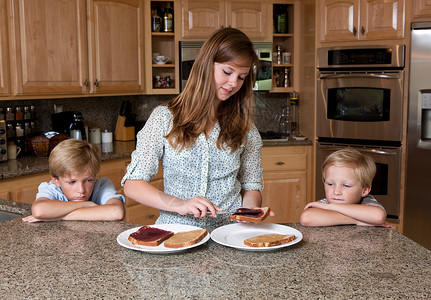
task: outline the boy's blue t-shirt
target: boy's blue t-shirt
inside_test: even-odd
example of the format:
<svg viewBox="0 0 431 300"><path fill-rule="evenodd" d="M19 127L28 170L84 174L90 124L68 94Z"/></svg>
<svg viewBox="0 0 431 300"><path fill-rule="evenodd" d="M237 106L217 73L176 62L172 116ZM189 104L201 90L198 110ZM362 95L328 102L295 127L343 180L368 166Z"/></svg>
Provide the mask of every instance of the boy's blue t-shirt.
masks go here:
<svg viewBox="0 0 431 300"><path fill-rule="evenodd" d="M92 194L88 200L100 205L104 205L108 200L112 198L116 198L120 199L125 204L125 199L123 195L117 193L113 184L108 178L104 177L100 178L96 178ZM64 194L61 189L55 185L52 181L41 183L38 188L38 192L36 196L36 199L43 197L54 200L65 201L69 201Z"/></svg>

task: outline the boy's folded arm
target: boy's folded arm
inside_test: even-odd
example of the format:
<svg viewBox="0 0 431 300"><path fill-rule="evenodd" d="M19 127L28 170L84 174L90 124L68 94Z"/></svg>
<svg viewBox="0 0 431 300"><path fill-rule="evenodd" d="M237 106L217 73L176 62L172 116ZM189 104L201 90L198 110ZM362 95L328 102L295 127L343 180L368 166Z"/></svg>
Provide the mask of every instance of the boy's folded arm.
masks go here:
<svg viewBox="0 0 431 300"><path fill-rule="evenodd" d="M323 209L319 208L312 207L303 211L300 217L300 223L304 226L324 226L343 225L356 224L356 220L350 217L336 211Z"/></svg>
<svg viewBox="0 0 431 300"><path fill-rule="evenodd" d="M110 198L105 205L97 205L89 207L83 207L75 210L64 216L61 220L73 220L96 221L110 221L121 220L124 218L125 210L123 202L117 198Z"/></svg>
<svg viewBox="0 0 431 300"><path fill-rule="evenodd" d="M377 206L357 204L332 204L313 202L307 205L301 217L301 223L305 226L325 226L347 224L363 225L367 224L372 226L385 224L386 212L381 208Z"/></svg>
<svg viewBox="0 0 431 300"><path fill-rule="evenodd" d="M356 225L361 225L364 223L372 225L380 225L384 223L386 218L386 212L380 207L372 205L354 204L338 204L332 203L328 205L328 209L333 210L352 218L356 220Z"/></svg>
<svg viewBox="0 0 431 300"><path fill-rule="evenodd" d="M31 208L33 216L38 219L45 220L57 219L61 219L68 214L76 210L81 208L85 208L97 206L98 205L90 201L63 201L46 198L42 197L37 199L36 199Z"/></svg>

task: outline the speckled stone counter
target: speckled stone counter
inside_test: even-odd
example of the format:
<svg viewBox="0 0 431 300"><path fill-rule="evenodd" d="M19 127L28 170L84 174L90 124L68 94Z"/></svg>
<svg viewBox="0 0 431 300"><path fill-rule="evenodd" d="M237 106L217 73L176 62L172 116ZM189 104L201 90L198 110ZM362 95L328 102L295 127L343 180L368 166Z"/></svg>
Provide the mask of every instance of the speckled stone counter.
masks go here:
<svg viewBox="0 0 431 300"><path fill-rule="evenodd" d="M0 180L10 178L41 173L49 171L48 161L48 157L25 156L14 160L9 160L4 162L0 162ZM129 157L135 148L135 141L127 142L116 141L111 144L102 144L98 145L101 151L102 161L115 159ZM276 146L295 146L312 145L312 142L308 140L300 141L281 139L275 139L271 140L263 140L263 147Z"/></svg>
<svg viewBox="0 0 431 300"><path fill-rule="evenodd" d="M2 299L431 299L431 251L390 229L369 227L341 226L322 228L305 228L298 224L286 224L301 231L304 239L296 245L269 252L247 252L223 246L210 240L203 245L177 254L149 254L124 248L115 242L118 234L137 225L123 222L79 222L71 221L25 224L17 219L0 223L0 254L2 266L0 282L0 293Z"/></svg>

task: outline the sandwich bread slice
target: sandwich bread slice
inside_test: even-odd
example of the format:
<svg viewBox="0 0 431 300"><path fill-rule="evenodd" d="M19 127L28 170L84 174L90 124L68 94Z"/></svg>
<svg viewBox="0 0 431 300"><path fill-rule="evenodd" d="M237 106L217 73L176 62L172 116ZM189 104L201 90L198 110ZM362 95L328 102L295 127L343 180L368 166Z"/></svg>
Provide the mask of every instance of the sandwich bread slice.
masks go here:
<svg viewBox="0 0 431 300"><path fill-rule="evenodd" d="M207 234L207 230L205 229L197 229L199 230L194 230L183 232L179 232L175 234L171 237L165 241L164 246L170 248L180 248L192 245L197 243L201 241Z"/></svg>
<svg viewBox="0 0 431 300"><path fill-rule="evenodd" d="M244 244L247 246L254 247L269 247L286 243L290 242L296 239L296 236L292 234L287 235L272 233L274 234L267 234L255 237L249 238L244 240Z"/></svg>
<svg viewBox="0 0 431 300"><path fill-rule="evenodd" d="M167 239L174 235L174 232L161 229L154 227L147 226L143 226L128 236L128 240L135 244L146 246L157 246Z"/></svg>
<svg viewBox="0 0 431 300"><path fill-rule="evenodd" d="M264 207L255 209L247 208L239 208L235 213L230 216L230 220L235 221L235 220L239 221L256 222L260 222L262 221L269 215L270 209L269 207Z"/></svg>

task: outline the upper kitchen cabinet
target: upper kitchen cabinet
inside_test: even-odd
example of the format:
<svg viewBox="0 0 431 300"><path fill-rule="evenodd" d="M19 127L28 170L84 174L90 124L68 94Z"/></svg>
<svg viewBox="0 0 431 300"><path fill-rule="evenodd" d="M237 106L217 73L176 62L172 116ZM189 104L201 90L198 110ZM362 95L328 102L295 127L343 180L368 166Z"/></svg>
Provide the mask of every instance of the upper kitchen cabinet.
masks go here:
<svg viewBox="0 0 431 300"><path fill-rule="evenodd" d="M6 0L0 0L0 96L6 96L10 95L10 82L9 67L8 44L7 27L8 29L7 23Z"/></svg>
<svg viewBox="0 0 431 300"><path fill-rule="evenodd" d="M10 0L11 40L11 51L13 90L13 96L69 95L137 93L143 91L143 17L142 0L91 0L87 1L83 0Z"/></svg>
<svg viewBox="0 0 431 300"><path fill-rule="evenodd" d="M37 0L11 0L10 5L11 59L12 63L13 95L79 94L87 92L82 82L86 80L88 72L87 65L87 44L86 21L85 2L81 0ZM1 31L6 27L2 26Z"/></svg>
<svg viewBox="0 0 431 300"><path fill-rule="evenodd" d="M322 0L317 2L319 6L317 9L319 21L320 38L320 42L345 41L366 40L395 39L404 37L404 29L405 5L404 0Z"/></svg>
<svg viewBox="0 0 431 300"><path fill-rule="evenodd" d="M223 1L211 0L207 1L193 0L184 0L182 3L182 39L206 39L216 30L222 27L233 27L239 29L248 35L251 40L263 40L267 37L268 23L267 17L268 4L263 1L254 0L240 1Z"/></svg>
<svg viewBox="0 0 431 300"><path fill-rule="evenodd" d="M413 16L412 21L416 22L419 21L431 21L431 1L427 0L413 0Z"/></svg>
<svg viewBox="0 0 431 300"><path fill-rule="evenodd" d="M143 1L137 0L88 0L87 10L88 14L89 66L89 84L90 92L99 94L139 92L143 91L144 73L144 62L143 5Z"/></svg>
<svg viewBox="0 0 431 300"><path fill-rule="evenodd" d="M273 48L273 81L272 88L270 92L283 93L291 92L295 90L299 90L299 63L300 59L299 42L300 35L299 30L300 19L299 14L299 6L300 4L293 0L276 0L272 6L272 23L274 24L272 36Z"/></svg>
<svg viewBox="0 0 431 300"><path fill-rule="evenodd" d="M181 21L180 10L180 1L166 1L155 0L151 1L145 1L145 51L145 74L147 74L145 87L148 94L179 94L179 62L178 58L179 54L177 38L176 32L179 31Z"/></svg>

